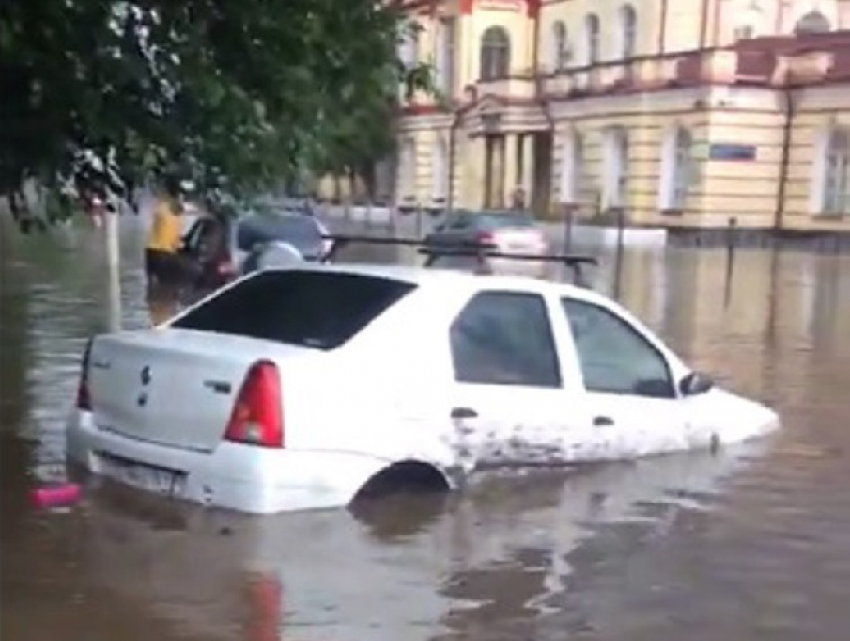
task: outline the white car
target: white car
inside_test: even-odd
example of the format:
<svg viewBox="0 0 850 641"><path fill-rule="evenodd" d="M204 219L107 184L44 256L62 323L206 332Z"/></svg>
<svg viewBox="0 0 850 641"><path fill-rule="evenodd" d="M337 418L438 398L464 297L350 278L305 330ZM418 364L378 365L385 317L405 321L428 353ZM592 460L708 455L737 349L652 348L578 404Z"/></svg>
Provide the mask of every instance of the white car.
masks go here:
<svg viewBox="0 0 850 641"><path fill-rule="evenodd" d="M544 256L548 253L549 247L544 231L529 212L519 211L483 211L479 212L465 211L453 211L424 240L425 247L448 249L478 244L491 247L501 255L520 254L531 256ZM484 258L484 265L490 273L531 276L543 276L546 272L544 263L531 261L519 261L498 257Z"/></svg>
<svg viewBox="0 0 850 641"><path fill-rule="evenodd" d="M575 286L520 277L493 276L402 266L304 264L297 267L259 271L228 285L157 328L96 336L86 350L77 406L67 428L67 451L71 461L120 481L187 500L255 514L344 505L387 482L459 487L468 475L487 468L573 464L624 459L738 442L768 433L779 425L778 415L765 406L715 387L710 379L693 371L630 313L604 296Z"/></svg>

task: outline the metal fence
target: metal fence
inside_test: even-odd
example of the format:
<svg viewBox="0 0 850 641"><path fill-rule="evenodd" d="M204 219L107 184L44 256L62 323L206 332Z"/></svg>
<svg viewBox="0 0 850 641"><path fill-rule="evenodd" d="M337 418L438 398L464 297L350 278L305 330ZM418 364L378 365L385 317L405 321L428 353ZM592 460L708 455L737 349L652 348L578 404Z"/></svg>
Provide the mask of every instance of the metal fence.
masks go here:
<svg viewBox="0 0 850 641"><path fill-rule="evenodd" d="M391 237L404 238L421 238L431 232L444 219L445 211L441 209L414 206L392 207L372 204L358 205L351 204L339 205L325 203L318 206L317 211L320 218L339 233L358 233L385 234Z"/></svg>

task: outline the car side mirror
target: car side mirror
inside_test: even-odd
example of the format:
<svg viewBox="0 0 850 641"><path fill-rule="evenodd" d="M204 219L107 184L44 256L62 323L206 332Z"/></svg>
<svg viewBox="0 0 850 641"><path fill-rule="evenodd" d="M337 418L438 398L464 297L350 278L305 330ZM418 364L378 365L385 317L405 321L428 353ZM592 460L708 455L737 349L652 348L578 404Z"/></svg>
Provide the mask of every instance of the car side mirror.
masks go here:
<svg viewBox="0 0 850 641"><path fill-rule="evenodd" d="M691 372L681 379L679 385L679 392L684 396L692 396L702 394L711 390L714 386L714 382L709 376L696 372Z"/></svg>

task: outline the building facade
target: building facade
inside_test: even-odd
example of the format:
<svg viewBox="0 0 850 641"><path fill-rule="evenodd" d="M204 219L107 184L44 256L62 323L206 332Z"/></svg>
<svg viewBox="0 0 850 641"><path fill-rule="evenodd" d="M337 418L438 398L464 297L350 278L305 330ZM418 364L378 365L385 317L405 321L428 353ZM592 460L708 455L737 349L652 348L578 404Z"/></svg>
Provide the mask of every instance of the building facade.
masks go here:
<svg viewBox="0 0 850 641"><path fill-rule="evenodd" d="M740 228L799 230L850 230L850 36L850 0L408 0L407 12L418 28L399 45L401 60L432 62L439 96L415 95L401 105L394 196L399 206L497 208L509 206L518 190L537 215L558 217L569 211L581 219L623 214L630 225L694 228L726 227L733 218Z"/></svg>

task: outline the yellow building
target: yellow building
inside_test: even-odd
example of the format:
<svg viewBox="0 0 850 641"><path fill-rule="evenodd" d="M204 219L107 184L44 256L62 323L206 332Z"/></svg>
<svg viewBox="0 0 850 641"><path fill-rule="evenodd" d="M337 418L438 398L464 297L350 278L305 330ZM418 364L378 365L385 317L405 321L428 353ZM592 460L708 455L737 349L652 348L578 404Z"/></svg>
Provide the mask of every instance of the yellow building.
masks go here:
<svg viewBox="0 0 850 641"><path fill-rule="evenodd" d="M443 100L419 94L404 104L399 124L399 151L394 192L397 205L474 207L508 207L519 187L537 214L557 216L570 209L585 218L623 210L630 225L696 228L722 227L733 217L741 229L830 230L850 228L845 216L850 212L850 36L850 0L409 0L409 18L420 26L418 35L401 44L401 59L432 61Z"/></svg>

